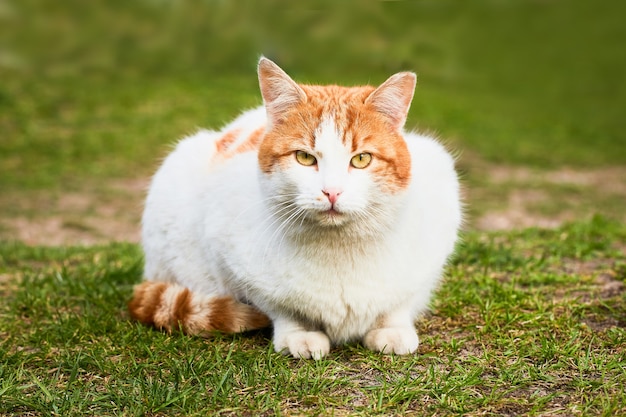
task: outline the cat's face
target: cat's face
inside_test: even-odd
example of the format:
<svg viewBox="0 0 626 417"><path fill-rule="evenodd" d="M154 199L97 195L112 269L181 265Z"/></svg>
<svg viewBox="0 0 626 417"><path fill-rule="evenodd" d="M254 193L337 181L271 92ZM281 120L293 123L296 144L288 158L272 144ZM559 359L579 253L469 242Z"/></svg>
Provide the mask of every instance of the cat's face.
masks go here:
<svg viewBox="0 0 626 417"><path fill-rule="evenodd" d="M263 91L264 81L275 89L286 88L277 84L275 79L265 80L260 66L261 85L268 113L269 127L259 151L259 163L267 184L265 190L278 216L293 222L314 222L324 226L339 226L349 222L382 221L381 217L387 216L410 181L410 155L400 132L409 103L401 103L400 123L381 111L371 97L388 93L371 87L298 86L282 72L278 73L270 65L271 74L281 76L288 90L276 95Z"/></svg>

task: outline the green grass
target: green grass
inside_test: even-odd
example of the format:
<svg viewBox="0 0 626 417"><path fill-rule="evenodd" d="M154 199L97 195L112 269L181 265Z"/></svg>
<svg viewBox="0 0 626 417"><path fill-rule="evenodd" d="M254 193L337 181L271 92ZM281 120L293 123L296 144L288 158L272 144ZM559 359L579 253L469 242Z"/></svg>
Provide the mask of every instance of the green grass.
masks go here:
<svg viewBox="0 0 626 417"><path fill-rule="evenodd" d="M9 415L349 415L506 415L620 415L626 413L623 387L626 382L626 317L624 285L626 281L626 227L598 217L588 222L577 222L553 231L535 229L501 234L466 234L444 282L434 300L432 312L417 323L422 342L418 353L407 357L385 356L372 353L358 345L334 348L327 358L318 362L292 359L273 352L268 332L202 339L164 333L130 322L124 306L141 274L141 253L135 245L121 244L93 247L42 248L7 242L0 246L0 292L4 301L0 311L0 414Z"/></svg>

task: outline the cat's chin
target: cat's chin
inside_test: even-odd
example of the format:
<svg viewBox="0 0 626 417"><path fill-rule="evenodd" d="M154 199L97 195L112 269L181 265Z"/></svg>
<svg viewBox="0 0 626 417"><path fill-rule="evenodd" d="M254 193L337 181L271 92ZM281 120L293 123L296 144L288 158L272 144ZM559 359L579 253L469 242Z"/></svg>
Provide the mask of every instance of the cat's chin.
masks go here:
<svg viewBox="0 0 626 417"><path fill-rule="evenodd" d="M349 222L350 216L345 213L336 210L331 208L331 209L318 212L316 218L320 225L326 227L341 226Z"/></svg>

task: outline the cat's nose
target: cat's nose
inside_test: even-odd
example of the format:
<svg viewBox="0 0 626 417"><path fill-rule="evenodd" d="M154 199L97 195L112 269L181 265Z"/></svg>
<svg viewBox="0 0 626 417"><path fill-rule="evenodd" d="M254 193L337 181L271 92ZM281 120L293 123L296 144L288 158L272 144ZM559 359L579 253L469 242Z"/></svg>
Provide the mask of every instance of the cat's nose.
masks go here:
<svg viewBox="0 0 626 417"><path fill-rule="evenodd" d="M331 204L335 204L339 196L342 192L343 191L338 189L332 188L326 188L322 190L324 194L328 199Z"/></svg>

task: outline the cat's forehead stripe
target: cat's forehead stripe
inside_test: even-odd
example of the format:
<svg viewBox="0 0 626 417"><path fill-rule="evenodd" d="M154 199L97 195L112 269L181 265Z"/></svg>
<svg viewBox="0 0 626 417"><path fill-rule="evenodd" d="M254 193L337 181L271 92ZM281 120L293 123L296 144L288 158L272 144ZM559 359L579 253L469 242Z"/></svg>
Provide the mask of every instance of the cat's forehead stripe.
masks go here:
<svg viewBox="0 0 626 417"><path fill-rule="evenodd" d="M341 135L338 130L335 120L331 117L326 117L321 122L317 128L314 137L314 149L320 153L328 153L332 151L332 149L336 148L338 143L341 143Z"/></svg>

